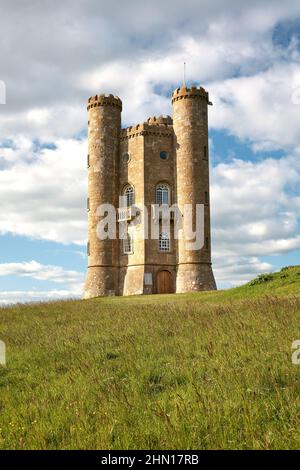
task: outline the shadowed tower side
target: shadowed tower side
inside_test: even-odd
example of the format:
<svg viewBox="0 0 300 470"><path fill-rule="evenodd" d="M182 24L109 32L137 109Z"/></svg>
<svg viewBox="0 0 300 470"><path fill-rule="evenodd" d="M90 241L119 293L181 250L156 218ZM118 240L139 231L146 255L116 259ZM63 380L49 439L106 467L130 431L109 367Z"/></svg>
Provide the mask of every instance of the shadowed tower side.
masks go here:
<svg viewBox="0 0 300 470"><path fill-rule="evenodd" d="M118 207L118 168L122 102L119 98L112 95L97 95L88 99L88 118L89 122L88 133L88 270L83 297L88 298L106 295L116 295L118 291L118 239L100 239L96 232L100 214L97 215L97 208L103 204L111 204L114 208Z"/></svg>
<svg viewBox="0 0 300 470"><path fill-rule="evenodd" d="M178 239L177 256L177 269L176 292L186 292L217 289L211 265L210 207L209 188L208 128L207 115L207 107L209 103L208 93L202 88L191 87L190 89L183 86L182 88L175 90L172 96L173 112L173 126L175 135L176 157L176 169L177 201L179 210L183 215L185 204L191 204L193 211L193 228L195 232L196 222L196 204L204 204L204 247L200 250L187 250L186 240Z"/></svg>

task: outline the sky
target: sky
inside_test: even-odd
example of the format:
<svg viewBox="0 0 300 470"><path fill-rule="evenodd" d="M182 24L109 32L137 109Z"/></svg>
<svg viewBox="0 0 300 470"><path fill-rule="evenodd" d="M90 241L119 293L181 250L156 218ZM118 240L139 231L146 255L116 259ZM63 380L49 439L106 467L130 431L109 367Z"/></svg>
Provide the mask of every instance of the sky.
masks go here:
<svg viewBox="0 0 300 470"><path fill-rule="evenodd" d="M62 1L0 0L0 59L0 95L6 90L6 104L0 104L0 304L29 301L76 297L81 295L87 265L86 250L87 218L86 208L87 176L86 172L87 136L86 100L89 96L99 93L114 93L123 100L122 123L124 127L146 120L149 116L172 113L170 95L183 82L183 61L187 63L187 85L203 85L210 93L209 121L213 267L219 289L244 284L259 273L273 271L300 262L300 0L253 0L249 3L238 0L154 0L150 2L109 0L66 0Z"/></svg>

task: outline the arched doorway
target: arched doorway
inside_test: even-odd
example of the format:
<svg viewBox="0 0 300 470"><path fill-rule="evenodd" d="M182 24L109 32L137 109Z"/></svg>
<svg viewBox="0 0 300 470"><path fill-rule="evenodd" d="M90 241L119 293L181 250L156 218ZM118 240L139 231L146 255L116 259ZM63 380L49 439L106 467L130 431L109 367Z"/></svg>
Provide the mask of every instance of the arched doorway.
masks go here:
<svg viewBox="0 0 300 470"><path fill-rule="evenodd" d="M162 294L173 293L173 283L172 276L170 272L166 270L162 270L157 273L157 279L156 277L157 283L157 292L158 294Z"/></svg>

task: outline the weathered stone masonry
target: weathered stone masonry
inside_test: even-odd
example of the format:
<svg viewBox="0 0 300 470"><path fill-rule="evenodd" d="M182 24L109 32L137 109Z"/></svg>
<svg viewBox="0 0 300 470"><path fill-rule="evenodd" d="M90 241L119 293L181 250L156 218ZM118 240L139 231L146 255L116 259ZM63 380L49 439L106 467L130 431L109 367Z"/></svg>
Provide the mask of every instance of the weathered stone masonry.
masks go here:
<svg viewBox="0 0 300 470"><path fill-rule="evenodd" d="M88 102L88 228L88 272L85 287L85 298L107 295L122 295L209 290L216 288L211 263L208 130L207 107L210 103L208 93L201 87L183 87L174 91L172 96L173 118L160 116L149 118L146 122L121 130L121 118L122 104L120 99L112 95L99 95L90 98ZM152 214L151 205L157 202L157 189L161 184L169 190L168 201L169 205L176 203L182 212L184 204L204 204L204 247L200 250L186 251L184 240L174 240L172 229L167 251L161 251L160 241L138 237L132 240L132 252L124 253L123 240L100 240L95 231L100 218L96 213L98 205L108 203L118 207L119 197L130 186L134 193L134 200L139 206L145 205L148 209L148 224L150 228ZM143 230L142 222L137 230Z"/></svg>

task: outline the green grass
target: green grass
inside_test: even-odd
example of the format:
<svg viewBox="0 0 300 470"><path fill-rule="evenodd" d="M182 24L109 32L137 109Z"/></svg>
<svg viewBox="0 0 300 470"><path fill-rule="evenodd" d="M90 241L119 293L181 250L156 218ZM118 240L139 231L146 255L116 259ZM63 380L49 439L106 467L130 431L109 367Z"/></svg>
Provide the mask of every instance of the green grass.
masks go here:
<svg viewBox="0 0 300 470"><path fill-rule="evenodd" d="M242 287L226 291L176 295L117 298L104 298L86 301L69 301L16 306L0 309L0 337L7 345L7 366L0 369L0 449L206 449L292 449L300 447L300 367L291 363L291 343L300 337L300 267L293 267L270 276L261 277Z"/></svg>

